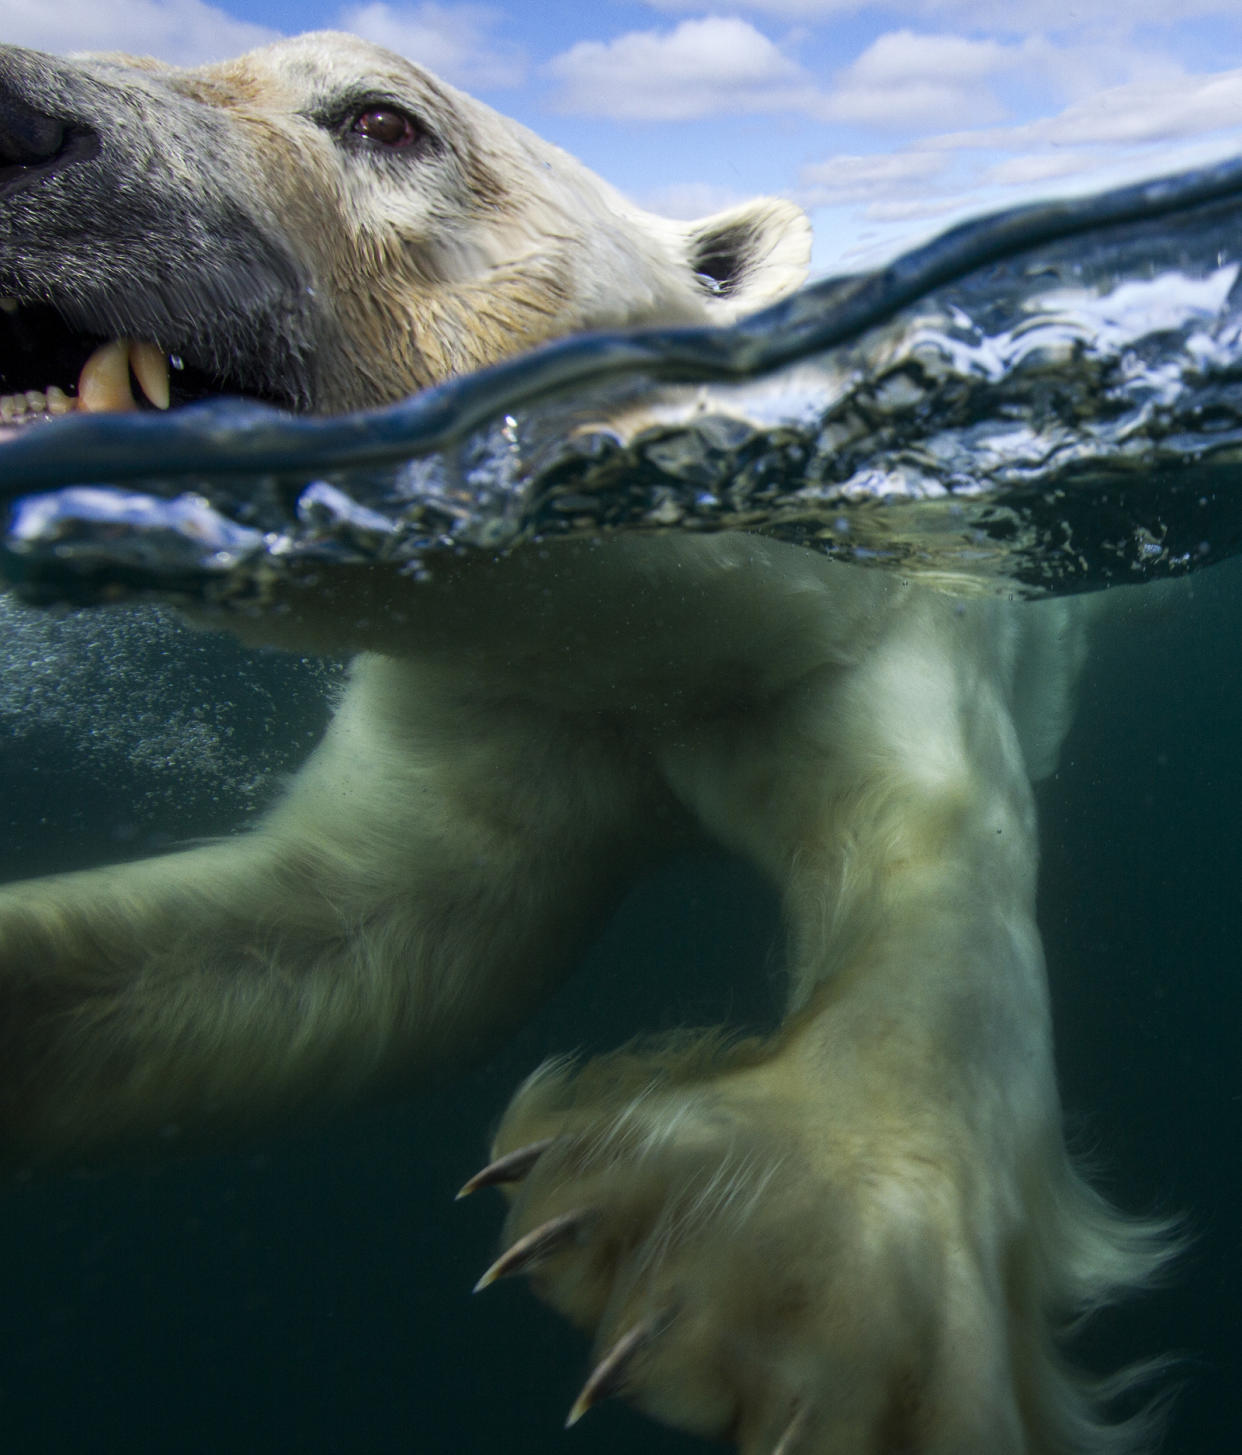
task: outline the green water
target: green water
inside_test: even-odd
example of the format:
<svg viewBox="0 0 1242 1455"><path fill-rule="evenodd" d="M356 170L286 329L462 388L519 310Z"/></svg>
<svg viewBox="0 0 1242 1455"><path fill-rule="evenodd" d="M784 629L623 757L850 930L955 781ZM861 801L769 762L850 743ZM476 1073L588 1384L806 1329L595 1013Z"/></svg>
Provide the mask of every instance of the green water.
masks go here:
<svg viewBox="0 0 1242 1455"><path fill-rule="evenodd" d="M653 1428L611 1405L567 1435L559 1425L586 1371L585 1346L514 1282L472 1299L467 1290L495 1251L500 1199L488 1193L454 1206L452 1192L482 1159L489 1127L519 1078L549 1050L614 1046L631 1032L691 1021L771 1019L780 995L773 904L736 864L684 862L636 892L575 979L503 1055L417 1101L384 1106L221 1153L5 1183L0 1199L0 1434L5 1452L79 1452L83 1455L256 1455L272 1451L327 1455L503 1450L509 1455L690 1450L696 1442ZM1192 601L1105 640L1087 671L1081 711L1058 775L1040 789L1044 850L1042 917L1054 987L1063 1090L1078 1143L1099 1149L1107 1191L1126 1207L1188 1210L1196 1244L1170 1286L1103 1319L1082 1341L1083 1358L1103 1368L1169 1349L1183 1355L1167 1450L1173 1455L1221 1455L1239 1444L1234 1376L1242 1259L1235 1236L1242 1087L1236 1056L1242 928L1242 675L1237 670L1242 567L1228 566L1197 576ZM179 831L173 785L112 760L100 774L66 732L42 739L32 776L30 745L4 739L6 879L54 863L91 862ZM202 775L174 771L204 830L249 806L247 786L207 764ZM282 705L310 734L322 709L319 682L289 665L258 658L245 671L279 680ZM236 649L197 638L228 684L239 681ZM251 728L256 748L268 740L261 712Z"/></svg>

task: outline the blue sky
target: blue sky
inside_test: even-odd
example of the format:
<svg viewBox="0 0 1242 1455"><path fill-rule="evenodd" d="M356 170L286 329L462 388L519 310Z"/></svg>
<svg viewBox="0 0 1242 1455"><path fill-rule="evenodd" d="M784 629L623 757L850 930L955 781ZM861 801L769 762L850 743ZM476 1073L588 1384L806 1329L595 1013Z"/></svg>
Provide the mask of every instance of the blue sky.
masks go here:
<svg viewBox="0 0 1242 1455"><path fill-rule="evenodd" d="M919 0L756 0L735 4L704 0L520 0L507 4L387 3L383 0L221 0L0 0L0 39L50 50L125 49L188 64L233 54L283 33L328 26L354 30L398 49L571 150L645 205L682 216L698 215L760 191L790 195L810 209L817 227L816 267L853 266L927 235L965 214L1037 197L1083 190L1242 151L1242 0Z"/></svg>

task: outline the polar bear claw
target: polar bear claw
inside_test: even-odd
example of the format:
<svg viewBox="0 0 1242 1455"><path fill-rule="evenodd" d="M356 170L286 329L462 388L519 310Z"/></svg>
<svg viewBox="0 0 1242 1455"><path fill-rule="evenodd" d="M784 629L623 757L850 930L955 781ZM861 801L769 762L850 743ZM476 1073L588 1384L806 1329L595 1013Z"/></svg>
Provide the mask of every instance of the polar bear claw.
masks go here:
<svg viewBox="0 0 1242 1455"><path fill-rule="evenodd" d="M599 1058L575 1073L560 1061L540 1070L516 1094L495 1137L495 1160L467 1186L498 1185L510 1202L502 1253L476 1287L524 1273L538 1296L595 1339L595 1364L569 1414L569 1425L605 1398L620 1397L656 1419L701 1436L727 1440L748 1455L917 1450L922 1455L987 1455L1021 1447L1027 1420L1005 1330L1005 1296L989 1282L991 1250L976 1241L988 1224L970 1210L980 1151L967 1138L902 1136L884 1119L873 1120L823 1066L822 1027L811 1020L771 1044L729 1045L716 1033L694 1043ZM910 1126L927 1119L915 1093L907 1112Z"/></svg>

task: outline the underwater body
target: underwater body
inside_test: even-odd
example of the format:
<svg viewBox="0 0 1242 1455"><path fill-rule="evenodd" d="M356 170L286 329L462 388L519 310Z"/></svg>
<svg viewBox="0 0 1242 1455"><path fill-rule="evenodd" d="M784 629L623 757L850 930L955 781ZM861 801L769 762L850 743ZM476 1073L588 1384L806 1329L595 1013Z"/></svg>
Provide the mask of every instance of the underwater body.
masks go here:
<svg viewBox="0 0 1242 1455"><path fill-rule="evenodd" d="M410 560L483 539L503 547L559 518L585 533L602 528L584 502L605 503L614 530L710 528L739 451L780 447L726 520L895 569L1032 594L1152 581L1150 606L1107 623L1088 666L1059 772L1038 790L1043 854L1039 916L1052 976L1060 1077L1075 1147L1095 1154L1103 1187L1124 1207L1186 1214L1194 1242L1167 1285L1093 1324L1083 1349L1101 1370L1166 1349L1185 1356L1166 1448L1181 1453L1230 1449L1238 1434L1229 1392L1238 1255L1230 1232L1238 1110L1235 1073L1240 698L1235 662L1242 583L1233 500L1234 265L1218 243L1235 202L1223 183L1219 196L1143 223L1169 250L1143 264L1143 290L1092 284L1041 314L980 329L955 295L882 300L832 349L808 385L801 357L755 387L727 385L719 413L747 425L704 454L697 401L688 426L674 397L650 434L592 445L569 488L564 459L548 453L539 410L561 426L565 395L493 406L500 419L435 440L431 456L384 441L427 466L342 461L298 488L267 489L262 528L229 513L247 494L248 446L262 427L240 414L225 441L242 467L193 480L204 507L188 532L162 511L186 483L171 471L150 484L150 460L168 458L159 420L84 421L135 462L104 479L74 476L89 442L80 428L49 465L54 436L18 441L3 483L15 499L8 570L30 602L243 591L290 551L320 552L324 563L390 548L386 511L419 511ZM596 1450L695 1444L610 1407L569 1437L556 1428L582 1368L579 1341L512 1287L468 1299L496 1214L480 1197L454 1209L451 1193L476 1166L484 1128L529 1066L568 1045L600 1051L643 1029L721 1020L770 1026L779 1006L775 905L738 864L682 862L637 889L572 981L497 1057L428 1095L209 1154L170 1150L157 1166L18 1177L0 1205L7 1259L0 1408L13 1449L383 1451L493 1440L518 1452L585 1437ZM181 626L155 608L56 616L29 604L4 606L5 878L101 862L232 829L261 807L321 731L339 668L245 650ZM1034 273L988 261L988 300L1018 296L1090 252L1122 242L1078 230ZM803 435L841 449L843 434L857 458L850 473L805 499ZM901 364L903 340L926 358L930 317L941 330L943 372L929 380ZM657 385L631 360L620 391L626 408ZM618 407L611 376L602 401L573 386L573 415ZM1114 337L1086 305L1099 291L1117 302ZM421 528L452 494L460 526ZM625 493L633 449L655 472ZM1011 342L990 376L979 362L997 336ZM512 457L526 430L537 438L530 469ZM996 477L962 480L969 459L987 460ZM956 435L939 429L947 397L957 399ZM1044 432L1012 429L1016 400ZM300 467L264 459L264 479Z"/></svg>
<svg viewBox="0 0 1242 1455"><path fill-rule="evenodd" d="M481 1253L492 1245L496 1211L481 1196L453 1205L489 1124L513 1084L537 1061L569 1044L599 1050L672 1018L770 1023L778 1008L777 909L763 885L731 861L685 861L637 890L572 980L519 1037L476 1070L412 1099L221 1151L180 1155L174 1148L155 1165L89 1168L5 1183L0 1230L8 1250L0 1327L0 1401L9 1450L379 1452L462 1449L464 1426L510 1451L544 1452L576 1438L606 1455L643 1446L663 1453L704 1448L613 1403L566 1435L558 1428L583 1362L580 1338L515 1286L471 1299ZM1132 1208L1185 1209L1194 1243L1166 1284L1091 1325L1085 1358L1102 1369L1170 1349L1182 1361L1165 1378L1179 1388L1164 1448L1179 1455L1212 1455L1232 1447L1237 1431L1237 881L1242 858L1235 807L1242 793L1242 678L1234 669L1242 569L1229 563L1195 577L1193 593L1138 634L1114 631L1089 664L1080 709L1057 775L1038 794L1044 847L1039 914L1052 973L1058 1061L1073 1144L1096 1150L1105 1188ZM223 637L195 642L197 681L179 686L161 719L131 673L137 718L116 703L115 740L93 760L82 710L89 698L68 694L78 716L44 717L37 736L14 737L11 717L4 718L5 875L100 860L159 847L184 832L188 799L196 830L213 833L253 811L254 784L238 770L250 758L277 772L263 722L271 684L304 715L308 745L331 685L316 668L257 653L239 671L241 653ZM182 686L249 712L245 726L201 718L194 753L181 754L165 731L189 732ZM126 638L98 645L85 672L69 679L78 690L113 688L126 663ZM157 688L159 651L142 661Z"/></svg>

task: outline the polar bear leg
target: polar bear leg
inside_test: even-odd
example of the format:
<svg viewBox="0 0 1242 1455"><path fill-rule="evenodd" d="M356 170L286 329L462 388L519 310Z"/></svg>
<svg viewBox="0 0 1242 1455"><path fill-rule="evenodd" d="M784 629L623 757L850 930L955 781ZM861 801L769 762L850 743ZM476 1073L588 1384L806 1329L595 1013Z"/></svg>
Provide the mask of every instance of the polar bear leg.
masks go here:
<svg viewBox="0 0 1242 1455"><path fill-rule="evenodd" d="M416 1074L435 1062L458 1063L530 1009L552 985L638 851L639 825L650 822L652 784L603 741L589 741L551 714L505 703L479 702L407 663L361 658L327 736L281 801L254 832L161 858L6 886L0 893L0 1140L42 1154L89 1141L184 1125L207 1128L323 1096L343 1096L381 1078Z"/></svg>
<svg viewBox="0 0 1242 1455"><path fill-rule="evenodd" d="M1118 1218L1075 1177L1063 1150L1041 950L1034 925L1035 831L1024 753L1010 708L1020 681L1021 629L997 605L912 600L890 632L859 664L805 680L763 720L713 727L666 757L669 779L703 819L782 882L792 940L791 1016L775 1038L730 1049L712 1037L537 1072L506 1112L483 1183L502 1183L512 1200L503 1253L490 1275L529 1271L539 1294L596 1337L596 1365L575 1411L617 1393L670 1424L734 1442L747 1455L860 1455L864 1450L942 1455L1017 1455L1121 1448L1101 1424L1086 1385L1067 1373L1053 1342L1077 1315L1155 1269L1164 1229Z"/></svg>

